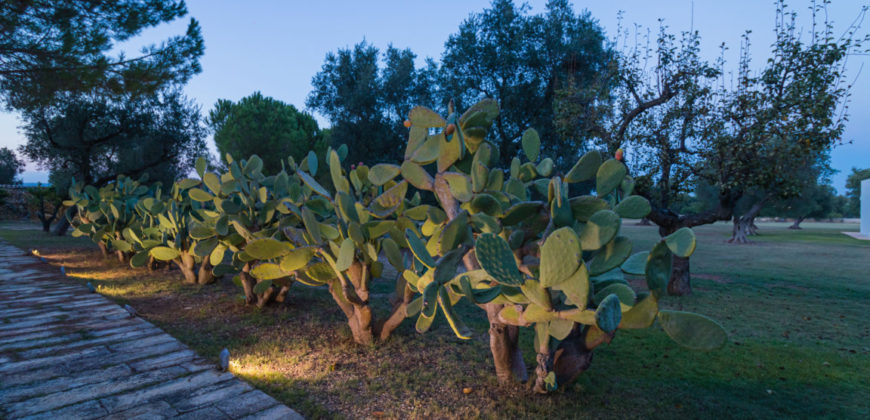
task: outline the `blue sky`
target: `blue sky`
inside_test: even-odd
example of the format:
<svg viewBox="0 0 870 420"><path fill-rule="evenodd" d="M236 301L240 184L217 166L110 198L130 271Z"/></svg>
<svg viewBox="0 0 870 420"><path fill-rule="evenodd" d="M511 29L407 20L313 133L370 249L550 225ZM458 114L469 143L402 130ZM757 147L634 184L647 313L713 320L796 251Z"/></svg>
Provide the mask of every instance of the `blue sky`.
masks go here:
<svg viewBox="0 0 870 420"><path fill-rule="evenodd" d="M364 39L381 49L392 43L395 47L412 49L421 61L425 57L439 58L447 38L469 14L481 11L489 5L490 0L447 0L291 1L270 1L188 0L190 15L200 21L207 49L202 60L203 72L193 78L185 88L186 93L208 111L219 98L237 100L257 90L303 109L313 75L320 69L326 52L351 46ZM618 12L623 11L624 23L656 28L660 17L674 31L687 30L693 27L701 32L703 53L711 60L719 54L718 46L724 42L731 48L726 58L735 65L740 36L747 30L751 30L753 60L759 67L767 57L768 46L773 40L774 2L769 0L736 0L726 1L704 0L611 0L607 1L574 1L576 11L588 9L611 37L616 30ZM854 80L847 127L843 140L853 142L837 147L832 153L832 165L841 172L833 177L834 187L844 192L845 178L851 167L870 168L870 68L860 70L868 61L867 57L856 56L849 59L850 81ZM134 53L140 45L159 41L171 35L182 33L187 23L185 19L148 30L121 48ZM856 0L833 0L827 14L840 29L852 22L865 2ZM15 114L0 113L0 145L15 148L24 141L17 128L20 123ZM48 176L29 164L24 182L44 181ZM808 1L791 0L792 6L808 19ZM527 1L533 13L543 10L546 0Z"/></svg>

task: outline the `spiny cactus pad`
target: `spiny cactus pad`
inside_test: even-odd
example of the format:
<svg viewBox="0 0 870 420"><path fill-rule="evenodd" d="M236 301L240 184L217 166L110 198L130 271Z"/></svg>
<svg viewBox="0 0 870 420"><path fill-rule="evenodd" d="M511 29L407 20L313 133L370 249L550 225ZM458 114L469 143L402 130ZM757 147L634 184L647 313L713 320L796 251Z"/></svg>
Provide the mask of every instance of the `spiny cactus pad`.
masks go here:
<svg viewBox="0 0 870 420"><path fill-rule="evenodd" d="M475 255L482 268L500 284L513 285L519 285L523 284L523 276L518 268L513 254L508 243L503 238L491 233L487 233L479 236L475 244Z"/></svg>

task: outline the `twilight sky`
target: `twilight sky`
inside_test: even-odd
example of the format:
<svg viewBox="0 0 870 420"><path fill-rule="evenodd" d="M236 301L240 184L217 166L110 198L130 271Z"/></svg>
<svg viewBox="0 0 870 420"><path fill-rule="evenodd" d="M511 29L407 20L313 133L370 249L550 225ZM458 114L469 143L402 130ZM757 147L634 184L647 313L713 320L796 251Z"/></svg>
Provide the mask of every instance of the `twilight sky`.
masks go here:
<svg viewBox="0 0 870 420"><path fill-rule="evenodd" d="M207 49L201 62L204 71L193 78L185 88L186 93L201 105L205 114L219 98L237 100L257 90L303 109L312 78L320 68L327 52L351 46L364 39L381 49L389 45L414 50L420 61L427 56L439 59L447 38L469 14L481 11L489 5L490 0L442 0L292 1L270 1L188 0L189 15L200 20ZM704 56L711 60L719 54L718 46L724 42L730 47L726 58L734 67L741 34L750 29L754 62L759 69L766 58L773 36L775 9L773 0L618 0L604 1L574 0L575 10L588 9L599 21L610 38L615 34L618 12L623 10L624 24L638 24L656 29L659 17L675 32L695 28L701 33ZM849 57L849 82L854 81L849 111L850 117L843 140L850 143L834 148L831 164L840 172L832 178L838 192L844 192L845 178L851 167L870 167L870 86L870 68L861 70L868 60L865 56ZM142 44L154 43L183 32L188 20L183 19L148 31L121 47L134 54ZM833 0L827 14L840 32L857 17L862 7L870 2L857 0ZM17 128L20 124L17 115L0 112L0 146L15 148L25 141ZM810 0L792 0L790 5L800 13L802 22L808 27ZM45 181L48 175L29 163L23 178L25 182ZM542 11L547 0L530 0L532 14ZM867 33L870 26L868 21L861 33ZM326 121L318 115L322 126Z"/></svg>

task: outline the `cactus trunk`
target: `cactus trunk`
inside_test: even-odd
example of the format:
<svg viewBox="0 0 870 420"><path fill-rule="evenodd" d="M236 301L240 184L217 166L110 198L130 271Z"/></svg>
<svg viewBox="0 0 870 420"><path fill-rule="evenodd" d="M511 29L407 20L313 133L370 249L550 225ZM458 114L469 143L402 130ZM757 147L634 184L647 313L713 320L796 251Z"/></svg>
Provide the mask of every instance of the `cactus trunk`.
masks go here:
<svg viewBox="0 0 870 420"><path fill-rule="evenodd" d="M179 268L182 273L184 277L184 282L194 284L197 282L197 277L196 273L194 269L195 263L193 256L187 253L182 253L180 257L174 261Z"/></svg>
<svg viewBox="0 0 870 420"><path fill-rule="evenodd" d="M586 347L586 334L581 326L575 325L570 335L561 341L554 354L553 369L556 375L556 380L559 386L573 382L580 374L589 369L593 356L593 350Z"/></svg>
<svg viewBox="0 0 870 420"><path fill-rule="evenodd" d="M330 289L333 297L348 319L348 326L356 343L364 345L371 345L375 339L373 316L368 300L367 275L368 271L366 266L355 261L346 272L348 278L349 286L357 296L349 297L337 279Z"/></svg>
<svg viewBox="0 0 870 420"><path fill-rule="evenodd" d="M109 256L109 252L107 247L105 243L103 242L98 242L97 244L104 258L108 258Z"/></svg>
<svg viewBox="0 0 870 420"><path fill-rule="evenodd" d="M250 274L250 270L251 268L250 263L246 263L239 274L242 285L244 292L246 304L250 305L255 303L257 298L253 291L254 286L256 285L256 281Z"/></svg>
<svg viewBox="0 0 870 420"><path fill-rule="evenodd" d="M505 305L497 304L485 304L480 306L486 311L489 324L490 346L497 377L500 383L508 383L514 380L525 382L529 379L518 342L519 336L519 330L517 326L513 326L500 322L498 314ZM459 207L449 189L449 185L440 172L435 178L434 191L449 220L453 220L457 215ZM472 257L472 253L467 253L462 261L468 271L481 268L479 263Z"/></svg>
<svg viewBox="0 0 870 420"><path fill-rule="evenodd" d="M198 272L197 283L202 285L206 284L210 284L215 281L215 277L212 271L212 266L208 258L204 258L199 268Z"/></svg>
<svg viewBox="0 0 870 420"><path fill-rule="evenodd" d="M490 346L497 378L503 384L515 381L524 382L528 381L528 375L521 351L518 344L519 332L519 327L502 323L498 319L498 313L504 305L489 304L484 305L490 325L489 330Z"/></svg>

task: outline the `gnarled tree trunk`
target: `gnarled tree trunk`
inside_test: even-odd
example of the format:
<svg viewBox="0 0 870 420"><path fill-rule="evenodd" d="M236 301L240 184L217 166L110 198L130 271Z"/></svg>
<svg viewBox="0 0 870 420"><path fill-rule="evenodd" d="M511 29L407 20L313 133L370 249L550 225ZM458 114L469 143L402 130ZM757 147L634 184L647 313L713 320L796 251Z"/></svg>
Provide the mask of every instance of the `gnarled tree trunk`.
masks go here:
<svg viewBox="0 0 870 420"><path fill-rule="evenodd" d="M789 225L789 229L797 230L802 229L800 226L800 225L805 219L805 217L798 217L790 227Z"/></svg>
<svg viewBox="0 0 870 420"><path fill-rule="evenodd" d="M743 215L739 217L735 216L733 219L732 237L726 242L737 244L746 244L751 242L747 237L757 233L758 228L754 223L755 218L760 212L768 199L768 197L766 197L757 202Z"/></svg>

